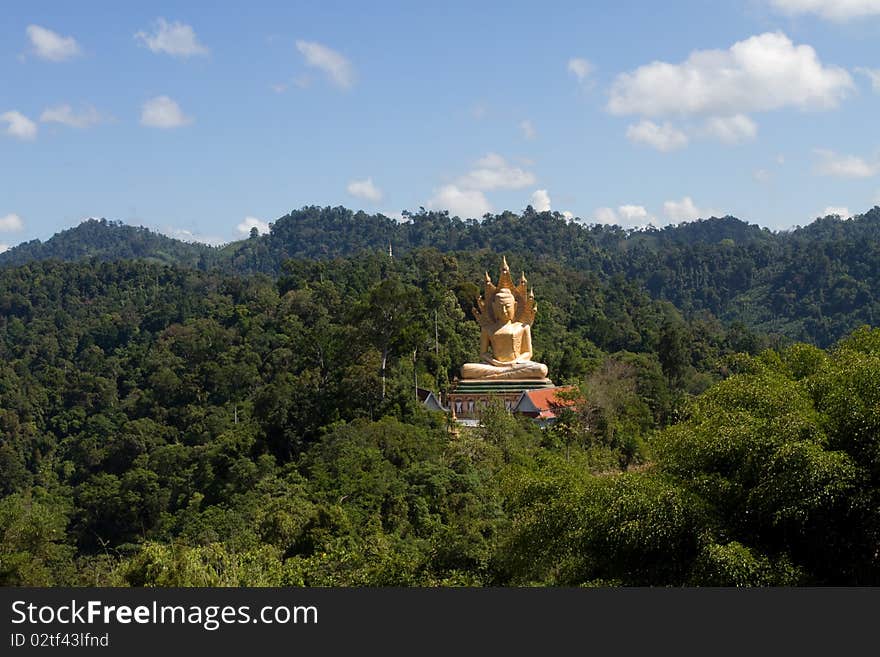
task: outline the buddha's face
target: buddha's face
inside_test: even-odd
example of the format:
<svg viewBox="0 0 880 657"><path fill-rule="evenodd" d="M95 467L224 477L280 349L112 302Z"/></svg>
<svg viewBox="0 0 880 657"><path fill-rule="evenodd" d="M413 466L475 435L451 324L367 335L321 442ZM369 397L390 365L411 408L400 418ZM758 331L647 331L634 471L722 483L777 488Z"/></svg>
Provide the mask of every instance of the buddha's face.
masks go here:
<svg viewBox="0 0 880 657"><path fill-rule="evenodd" d="M495 317L498 321L514 321L516 304L513 294L506 289L503 289L495 294L492 304Z"/></svg>

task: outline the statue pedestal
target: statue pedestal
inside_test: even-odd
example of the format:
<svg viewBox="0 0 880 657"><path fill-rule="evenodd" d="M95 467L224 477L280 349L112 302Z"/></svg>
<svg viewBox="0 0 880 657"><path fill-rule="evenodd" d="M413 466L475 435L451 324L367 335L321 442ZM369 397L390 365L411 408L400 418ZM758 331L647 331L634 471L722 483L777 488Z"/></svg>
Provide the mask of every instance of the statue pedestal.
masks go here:
<svg viewBox="0 0 880 657"><path fill-rule="evenodd" d="M508 410L512 410L523 391L548 388L554 388L555 384L549 379L467 379L459 380L447 396L447 406L455 411L456 417L460 419L478 420L482 409L493 399L500 399Z"/></svg>

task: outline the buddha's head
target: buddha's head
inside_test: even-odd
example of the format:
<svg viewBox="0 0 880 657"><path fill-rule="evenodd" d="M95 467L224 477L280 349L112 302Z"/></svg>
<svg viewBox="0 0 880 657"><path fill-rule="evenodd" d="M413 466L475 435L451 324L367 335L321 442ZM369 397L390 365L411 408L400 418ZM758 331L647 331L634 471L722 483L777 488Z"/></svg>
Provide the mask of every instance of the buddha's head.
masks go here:
<svg viewBox="0 0 880 657"><path fill-rule="evenodd" d="M507 288L502 288L496 292L492 301L492 307L495 319L498 321L513 321L516 314L516 301L512 292Z"/></svg>

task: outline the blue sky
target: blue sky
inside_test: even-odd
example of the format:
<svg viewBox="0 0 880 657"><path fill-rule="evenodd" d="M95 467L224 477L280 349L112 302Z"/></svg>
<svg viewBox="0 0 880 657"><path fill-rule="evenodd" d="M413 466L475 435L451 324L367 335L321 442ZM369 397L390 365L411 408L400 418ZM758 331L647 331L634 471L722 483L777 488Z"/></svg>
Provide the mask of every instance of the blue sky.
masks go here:
<svg viewBox="0 0 880 657"><path fill-rule="evenodd" d="M827 211L861 213L880 201L880 0L719 0L712 2L492 2L474 3L229 2L36 2L7 4L0 28L0 248L51 235L92 215L148 226L182 238L221 242L237 239L302 205L339 205L392 215L423 206L472 217L490 211L552 208L589 222L658 225L725 213L777 230L804 224Z"/></svg>

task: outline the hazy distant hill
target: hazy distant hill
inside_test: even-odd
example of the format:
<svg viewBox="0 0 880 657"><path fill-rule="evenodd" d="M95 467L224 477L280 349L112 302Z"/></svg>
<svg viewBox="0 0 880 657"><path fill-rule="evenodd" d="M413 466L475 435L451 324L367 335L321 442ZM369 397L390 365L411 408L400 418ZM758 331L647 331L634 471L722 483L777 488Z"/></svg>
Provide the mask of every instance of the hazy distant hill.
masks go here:
<svg viewBox="0 0 880 657"><path fill-rule="evenodd" d="M403 221L342 208L308 206L277 219L269 234L238 241L219 248L182 242L154 232L104 220L89 220L44 242L32 241L0 254L0 266L54 258L69 261L91 258L102 260L141 259L205 270L220 266L227 273L280 275L286 260L319 260L350 257L366 252L387 252L389 245L397 256L422 247L446 252L505 253L524 269L538 261L556 262L608 282L618 275L643 287L653 298L670 301L685 314L708 312L729 322L741 322L754 329L826 345L864 323L880 325L880 206L849 220L829 216L789 232L775 232L728 216L639 231L569 221L557 213L526 211L521 214L505 212L478 220L462 220L447 213L423 210L405 216Z"/></svg>
<svg viewBox="0 0 880 657"><path fill-rule="evenodd" d="M605 260L604 250L628 252L640 247L654 250L691 244L714 244L728 239L739 245L773 241L776 237L770 231L732 217L712 218L663 228L638 231L624 230L617 226L587 226L567 220L558 213L536 213L529 208L522 215L506 212L477 221L451 217L445 212L424 212L408 215L405 221L399 222L380 214L372 215L347 209L311 206L291 212L274 223L270 234L215 247L177 240L148 229L102 219L89 219L78 226L58 233L46 241L34 240L17 246L0 255L0 265L21 264L34 260L57 259L69 262L92 257L100 260L149 259L168 264L206 268L221 264L238 272L277 274L286 259L321 259L350 256L368 250L393 251L400 254L415 248L435 248L441 251L467 251L489 249L496 252L523 253L584 264L598 264Z"/></svg>
<svg viewBox="0 0 880 657"><path fill-rule="evenodd" d="M58 233L46 241L34 240L16 246L0 255L0 265L18 265L33 261L56 259L64 261L74 261L91 258L106 261L126 259L145 259L165 264L175 264L203 269L217 263L218 249L203 244L189 243L171 238L143 227L136 227L104 219L89 219L75 227Z"/></svg>

